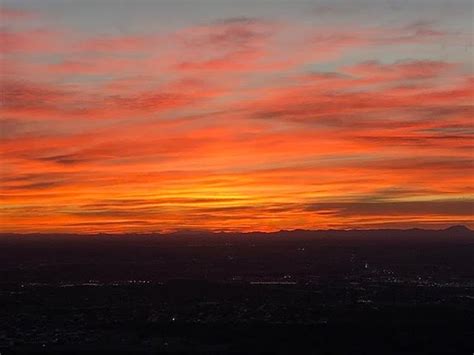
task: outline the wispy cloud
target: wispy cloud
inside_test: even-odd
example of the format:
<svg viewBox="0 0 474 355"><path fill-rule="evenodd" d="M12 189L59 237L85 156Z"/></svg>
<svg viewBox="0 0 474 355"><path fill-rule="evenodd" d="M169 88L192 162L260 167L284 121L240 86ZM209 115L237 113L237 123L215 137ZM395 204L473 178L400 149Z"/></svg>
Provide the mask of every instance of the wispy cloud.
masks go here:
<svg viewBox="0 0 474 355"><path fill-rule="evenodd" d="M443 225L453 221L472 224L472 114L473 72L457 57L452 60L439 55L438 41L455 41L466 34L444 29L431 22L377 24L323 25L283 18L238 16L173 27L113 34L97 30L83 31L23 9L3 8L1 17L13 19L2 28L0 149L2 167L0 184L2 229L14 231L47 230L87 231L170 230L193 228L219 230L266 230L352 226ZM324 11L338 14L346 8L329 8ZM36 19L33 25L27 23L32 15Z"/></svg>

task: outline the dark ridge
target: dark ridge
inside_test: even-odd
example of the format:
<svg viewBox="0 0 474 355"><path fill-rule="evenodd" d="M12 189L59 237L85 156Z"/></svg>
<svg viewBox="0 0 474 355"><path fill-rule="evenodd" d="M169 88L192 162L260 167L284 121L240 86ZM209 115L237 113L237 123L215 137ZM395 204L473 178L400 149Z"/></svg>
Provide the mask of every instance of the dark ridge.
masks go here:
<svg viewBox="0 0 474 355"><path fill-rule="evenodd" d="M240 236L245 237L267 237L274 236L278 237L285 236L377 236L381 237L392 236L425 235L464 236L474 236L474 231L464 225L454 225L444 229L425 229L421 228L399 229L392 228L382 229L320 229L308 230L304 229L284 230L273 232L256 231L246 232L235 232L227 231L217 232L198 230L183 230L169 233L157 232L148 232L142 233L138 232L124 233L97 233L93 234L73 233L48 233L44 232L34 233L0 233L0 238L5 237L71 237L84 236L100 238L117 237L125 236L128 237L197 237L201 236L232 237Z"/></svg>
<svg viewBox="0 0 474 355"><path fill-rule="evenodd" d="M444 230L445 231L449 232L464 233L471 233L473 232L471 229L464 225L456 225L449 227Z"/></svg>

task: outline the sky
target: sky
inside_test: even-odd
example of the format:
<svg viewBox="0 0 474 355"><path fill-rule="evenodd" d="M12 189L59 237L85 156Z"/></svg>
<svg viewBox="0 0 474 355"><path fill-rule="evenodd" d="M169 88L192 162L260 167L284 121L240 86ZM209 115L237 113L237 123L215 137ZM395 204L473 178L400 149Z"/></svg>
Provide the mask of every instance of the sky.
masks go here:
<svg viewBox="0 0 474 355"><path fill-rule="evenodd" d="M273 231L282 229L440 228L460 223L474 228L473 103L473 4L464 0L271 1L205 0L181 1L69 0L2 0L0 7L0 228L2 232L165 232L185 230L234 231Z"/></svg>

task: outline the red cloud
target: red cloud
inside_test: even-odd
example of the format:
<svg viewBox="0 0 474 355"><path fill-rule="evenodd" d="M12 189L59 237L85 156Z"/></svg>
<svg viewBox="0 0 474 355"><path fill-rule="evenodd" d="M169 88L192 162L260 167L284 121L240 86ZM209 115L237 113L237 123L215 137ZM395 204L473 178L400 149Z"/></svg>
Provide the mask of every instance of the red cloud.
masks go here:
<svg viewBox="0 0 474 355"><path fill-rule="evenodd" d="M457 67L457 64L440 61L421 60L413 61L415 60L395 62L394 64L385 64L375 61L369 61L346 69L346 72L359 76L366 77L370 79L386 81L387 80L396 80L425 79L438 77L449 72Z"/></svg>
<svg viewBox="0 0 474 355"><path fill-rule="evenodd" d="M0 33L0 48L3 53L18 53L22 54L39 53L44 53L48 51L59 49L59 43L60 39L58 33L46 30L28 30L20 31L2 30Z"/></svg>
<svg viewBox="0 0 474 355"><path fill-rule="evenodd" d="M220 51L249 49L264 45L270 37L274 35L278 28L278 24L258 19L246 18L236 18L216 22L206 26L199 26L183 30L176 33L175 37L182 45L196 49L207 49Z"/></svg>
<svg viewBox="0 0 474 355"><path fill-rule="evenodd" d="M155 46L159 46L162 40L157 36L146 35L138 36L128 36L107 36L88 39L84 40L79 46L82 51L105 54L114 53L140 52L147 51Z"/></svg>

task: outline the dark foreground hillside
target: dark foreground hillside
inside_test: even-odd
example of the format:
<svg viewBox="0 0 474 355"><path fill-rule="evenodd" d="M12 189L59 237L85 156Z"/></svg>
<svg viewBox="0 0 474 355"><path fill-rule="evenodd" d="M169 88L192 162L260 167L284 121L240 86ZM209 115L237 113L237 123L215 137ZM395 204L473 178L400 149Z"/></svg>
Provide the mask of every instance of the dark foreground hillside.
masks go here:
<svg viewBox="0 0 474 355"><path fill-rule="evenodd" d="M221 235L37 236L1 236L0 243L2 257L0 261L0 349L1 353L142 353L208 353L397 354L473 354L474 345L474 237L469 230L457 228L443 231L365 231L353 232L319 231L280 232L276 234Z"/></svg>

